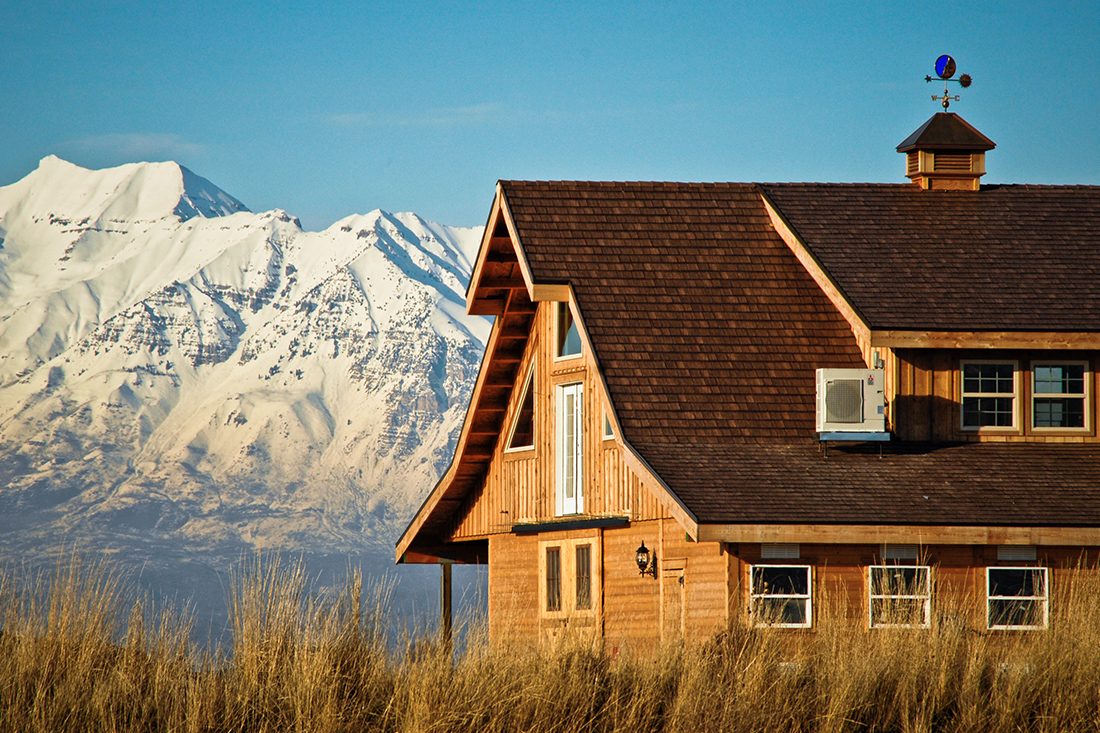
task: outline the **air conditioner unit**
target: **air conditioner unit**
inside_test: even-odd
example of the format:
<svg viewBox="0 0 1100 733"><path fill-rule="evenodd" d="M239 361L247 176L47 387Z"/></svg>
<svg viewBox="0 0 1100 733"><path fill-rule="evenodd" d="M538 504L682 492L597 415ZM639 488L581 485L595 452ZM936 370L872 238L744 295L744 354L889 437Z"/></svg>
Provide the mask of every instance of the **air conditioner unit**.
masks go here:
<svg viewBox="0 0 1100 733"><path fill-rule="evenodd" d="M889 440L889 435L885 430L884 370L879 369L817 369L816 428L822 439L857 440Z"/></svg>

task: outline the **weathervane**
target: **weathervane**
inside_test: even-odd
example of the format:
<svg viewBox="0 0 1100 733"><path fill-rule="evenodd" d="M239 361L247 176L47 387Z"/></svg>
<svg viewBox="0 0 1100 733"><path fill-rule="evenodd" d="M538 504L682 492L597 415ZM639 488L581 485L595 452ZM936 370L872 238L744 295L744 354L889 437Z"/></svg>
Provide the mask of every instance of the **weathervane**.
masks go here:
<svg viewBox="0 0 1100 733"><path fill-rule="evenodd" d="M949 108L950 101L960 101L960 95L948 95L947 82L952 81L959 83L962 88L968 88L973 81L969 74L963 74L957 79L953 79L957 67L954 59L948 55L942 55L936 60L935 67L938 77L944 81L945 86L943 95L932 95L933 101L942 101L942 105L945 111ZM926 83L932 82L934 77L926 76Z"/></svg>

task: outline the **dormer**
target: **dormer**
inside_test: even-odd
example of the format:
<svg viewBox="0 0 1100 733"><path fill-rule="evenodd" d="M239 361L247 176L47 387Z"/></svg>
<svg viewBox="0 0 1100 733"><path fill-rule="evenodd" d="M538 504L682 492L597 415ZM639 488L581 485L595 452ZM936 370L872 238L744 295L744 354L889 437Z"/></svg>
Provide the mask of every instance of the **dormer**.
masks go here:
<svg viewBox="0 0 1100 733"><path fill-rule="evenodd" d="M897 151L907 155L907 177L923 189L940 190L979 190L979 178L985 174L985 152L995 148L995 143L985 136L955 113L943 112L934 115L897 147Z"/></svg>

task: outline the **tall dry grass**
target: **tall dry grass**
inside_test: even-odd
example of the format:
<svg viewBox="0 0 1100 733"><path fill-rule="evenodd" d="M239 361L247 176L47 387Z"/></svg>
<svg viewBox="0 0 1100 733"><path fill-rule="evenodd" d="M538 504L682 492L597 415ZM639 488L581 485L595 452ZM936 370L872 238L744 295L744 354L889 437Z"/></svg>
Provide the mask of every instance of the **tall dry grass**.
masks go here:
<svg viewBox="0 0 1100 733"><path fill-rule="evenodd" d="M314 591L301 566L261 558L236 576L230 590L234 638L231 647L212 651L193 642L191 622L135 596L117 571L74 555L62 561L48 577L29 576L10 566L0 574L0 730L9 731L1073 731L1100 730L1100 574L1084 569L1052 599L1049 631L993 635L974 628L968 606L939 607L931 629L865 629L828 612L812 634L736 626L699 647L666 646L648 654L611 658L582 639L564 639L555 649L489 645L483 628L470 629L459 654L429 635L387 638L387 589L365 589L356 573L336 592Z"/></svg>

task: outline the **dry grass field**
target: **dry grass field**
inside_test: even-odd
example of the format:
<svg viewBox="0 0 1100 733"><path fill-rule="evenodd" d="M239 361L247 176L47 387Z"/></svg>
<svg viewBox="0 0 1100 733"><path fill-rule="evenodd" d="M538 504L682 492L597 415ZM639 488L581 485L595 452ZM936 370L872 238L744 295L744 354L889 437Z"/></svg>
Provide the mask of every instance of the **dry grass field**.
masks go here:
<svg viewBox="0 0 1100 733"><path fill-rule="evenodd" d="M0 578L0 731L577 731L1100 731L1100 579L1094 571L1082 572L1076 587L1060 589L1053 599L1050 630L1031 634L989 634L955 621L951 609L940 609L932 629L870 631L845 624L824 625L808 635L738 627L698 648L667 647L644 658L621 655L615 660L582 644L565 642L555 649L492 649L479 629L468 629L462 652L454 655L430 637L390 639L385 632L386 591L364 591L354 574L339 593L315 594L301 568L258 561L236 578L232 592L234 640L230 649L211 651L193 642L189 621L134 600L127 585L108 565L66 559L47 580L24 577L10 566Z"/></svg>

